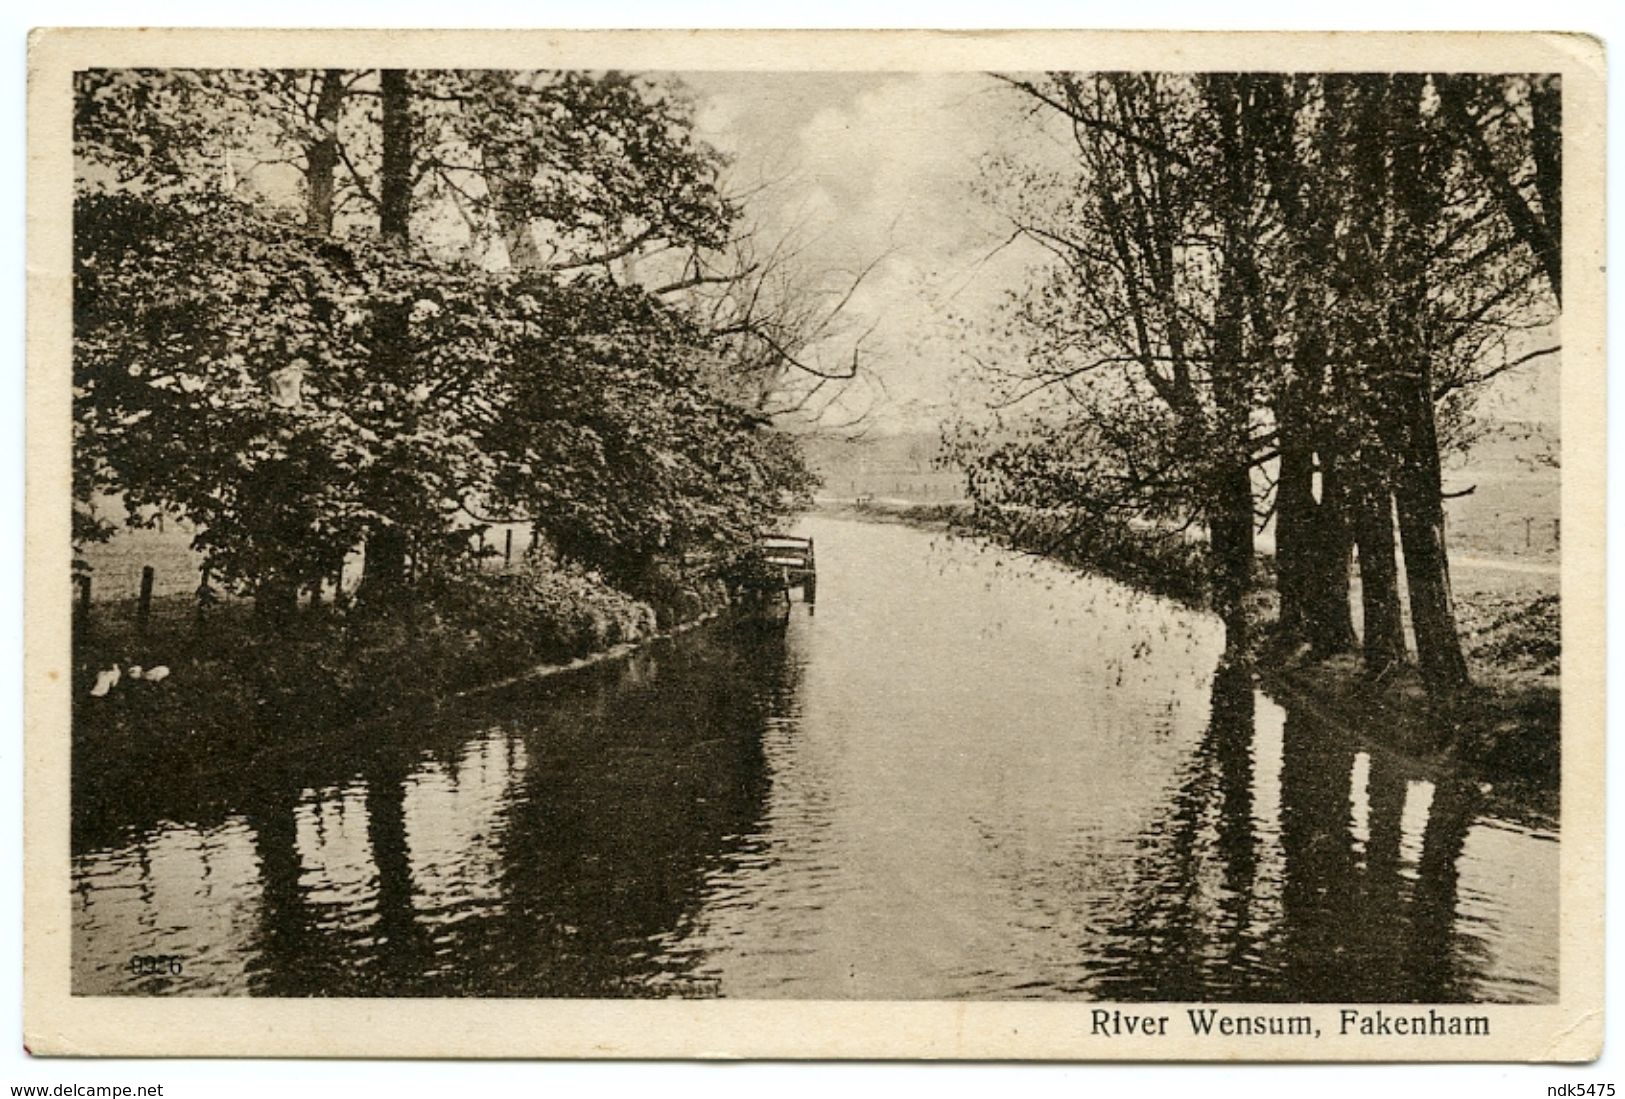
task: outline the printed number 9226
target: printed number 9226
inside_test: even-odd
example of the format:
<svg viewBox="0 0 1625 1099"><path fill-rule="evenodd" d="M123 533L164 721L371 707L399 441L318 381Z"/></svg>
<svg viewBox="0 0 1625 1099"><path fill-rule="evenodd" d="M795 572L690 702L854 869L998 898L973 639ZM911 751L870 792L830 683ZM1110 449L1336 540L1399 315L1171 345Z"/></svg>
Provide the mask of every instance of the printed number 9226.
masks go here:
<svg viewBox="0 0 1625 1099"><path fill-rule="evenodd" d="M183 960L180 955L168 954L158 955L131 955L126 967L134 976L171 975L180 975L183 971Z"/></svg>

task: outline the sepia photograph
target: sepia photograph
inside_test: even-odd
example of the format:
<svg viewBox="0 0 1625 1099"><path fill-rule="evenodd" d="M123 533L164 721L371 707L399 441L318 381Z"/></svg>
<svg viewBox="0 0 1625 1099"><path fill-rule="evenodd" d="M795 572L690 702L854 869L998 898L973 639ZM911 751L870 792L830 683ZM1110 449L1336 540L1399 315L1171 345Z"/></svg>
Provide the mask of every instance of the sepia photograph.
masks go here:
<svg viewBox="0 0 1625 1099"><path fill-rule="evenodd" d="M1577 36L1411 37L1316 49L1317 36L1218 36L1176 52L1156 35L948 40L884 36L710 35L476 37L54 31L33 43L30 427L29 581L29 1034L41 1052L1582 1060L1601 1048L1601 47ZM149 1040L121 1028L158 999L223 1025ZM376 1012L414 1022L408 1037L326 1023ZM462 1034L484 1012L557 1029Z"/></svg>

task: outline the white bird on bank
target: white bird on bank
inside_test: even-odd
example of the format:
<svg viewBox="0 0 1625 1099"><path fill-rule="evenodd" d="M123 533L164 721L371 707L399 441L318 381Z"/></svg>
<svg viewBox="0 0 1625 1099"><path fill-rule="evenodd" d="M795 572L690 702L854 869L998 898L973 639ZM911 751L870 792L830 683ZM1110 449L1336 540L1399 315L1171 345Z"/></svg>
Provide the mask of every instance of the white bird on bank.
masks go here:
<svg viewBox="0 0 1625 1099"><path fill-rule="evenodd" d="M150 668L146 670L145 677L146 681L154 683L163 681L170 674L170 670L167 666L159 665Z"/></svg>
<svg viewBox="0 0 1625 1099"><path fill-rule="evenodd" d="M121 676L120 667L116 664L110 668L98 671L96 680L89 693L94 697L104 697L119 681Z"/></svg>

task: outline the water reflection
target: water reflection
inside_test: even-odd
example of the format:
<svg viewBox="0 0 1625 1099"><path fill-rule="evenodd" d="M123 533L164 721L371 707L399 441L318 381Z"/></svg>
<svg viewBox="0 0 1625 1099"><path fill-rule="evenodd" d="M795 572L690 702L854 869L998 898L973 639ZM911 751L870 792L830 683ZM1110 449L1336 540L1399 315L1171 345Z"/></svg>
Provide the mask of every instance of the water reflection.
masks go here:
<svg viewBox="0 0 1625 1099"><path fill-rule="evenodd" d="M637 660L557 689L520 688L486 704L479 717L501 716L457 744L423 742L435 729L393 728L343 762L317 760L242 791L236 810L220 824L204 825L210 803L192 820L162 792L108 844L76 853L75 990L81 993L247 991L261 995L622 995L688 991L681 942L702 894L708 868L753 829L767 786L758 731L796 691L782 644L739 649L722 634ZM182 956L184 973L135 977L125 968L131 954ZM220 862L243 877L223 909L198 903L217 898ZM230 911L238 932L228 945L214 915ZM206 942L237 965L214 966L199 947ZM104 809L80 800L86 818L105 818ZM142 808L126 789L120 807Z"/></svg>
<svg viewBox="0 0 1625 1099"><path fill-rule="evenodd" d="M1413 760L1360 743L1304 713L1282 708L1255 690L1246 672L1222 667L1213 679L1210 724L1179 785L1166 822L1138 867L1129 918L1111 933L1122 942L1123 964L1101 982L1102 992L1114 998L1357 1001L1551 1000L1556 996L1555 837L1483 816L1478 788L1456 776L1424 772ZM1474 887L1483 860L1463 857L1468 838L1475 833L1522 836L1500 854L1518 864L1499 871L1552 889L1544 903L1522 890ZM1503 960L1510 947L1526 967L1516 980L1508 982Z"/></svg>
<svg viewBox="0 0 1625 1099"><path fill-rule="evenodd" d="M821 612L763 632L712 630L571 679L517 686L438 714L256 759L251 767L151 784L118 782L119 759L79 756L74 777L74 989L81 994L240 993L275 996L354 995L1108 998L1133 1000L1552 1001L1556 992L1557 845L1551 828L1489 808L1475 786L1271 701L1242 669L1222 665L1218 624L1106 583L902 528L819 522ZM130 956L177 954L181 973L131 974Z"/></svg>

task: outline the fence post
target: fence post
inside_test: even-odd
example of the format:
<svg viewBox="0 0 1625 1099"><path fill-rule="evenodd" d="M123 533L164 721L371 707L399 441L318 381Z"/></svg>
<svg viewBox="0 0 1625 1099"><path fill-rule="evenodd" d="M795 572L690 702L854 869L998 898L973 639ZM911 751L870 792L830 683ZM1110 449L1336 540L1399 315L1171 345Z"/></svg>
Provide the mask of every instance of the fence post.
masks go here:
<svg viewBox="0 0 1625 1099"><path fill-rule="evenodd" d="M91 576L87 573L83 573L78 577L79 583L79 609L82 617L88 619L91 603Z"/></svg>
<svg viewBox="0 0 1625 1099"><path fill-rule="evenodd" d="M513 532L511 527L505 531L504 558L505 567L511 565L513 544Z"/></svg>
<svg viewBox="0 0 1625 1099"><path fill-rule="evenodd" d="M139 600L137 611L137 625L140 632L145 632L149 623L153 588L155 573L153 566L147 565L142 568Z"/></svg>

